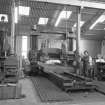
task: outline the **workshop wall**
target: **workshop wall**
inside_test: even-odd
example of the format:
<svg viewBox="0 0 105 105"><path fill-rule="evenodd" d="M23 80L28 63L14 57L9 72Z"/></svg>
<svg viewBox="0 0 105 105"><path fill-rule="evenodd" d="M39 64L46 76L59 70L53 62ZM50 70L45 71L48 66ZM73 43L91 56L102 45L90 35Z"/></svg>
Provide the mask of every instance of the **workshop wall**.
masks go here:
<svg viewBox="0 0 105 105"><path fill-rule="evenodd" d="M84 52L84 50L87 50L92 57L94 57L97 56L97 54L100 54L101 53L101 41L98 41L98 40L87 40L87 39L81 39L81 41L80 41L80 49L82 54ZM22 46L22 36L17 36L17 38L16 38L16 52L19 57L21 55L21 46ZM40 49L41 46L42 39L40 39L38 40L38 49ZM28 49L30 49L30 41L28 41ZM55 43L55 45L61 43L59 41L57 43ZM59 43L58 43L59 42ZM53 44L54 44L54 43ZM75 43L76 44L76 43ZM53 46L54 46L54 45ZM74 47L75 47L75 46Z"/></svg>
<svg viewBox="0 0 105 105"><path fill-rule="evenodd" d="M57 48L61 49L61 45L63 40L51 39L46 40L48 39L38 39L38 50L41 49L42 43L45 43L46 47L51 48Z"/></svg>
<svg viewBox="0 0 105 105"><path fill-rule="evenodd" d="M95 40L91 40L81 39L80 44L80 48L82 55L84 51L87 50L92 57L96 57L98 53L99 55L101 52L101 41ZM63 41L52 41L54 42L50 42L50 47L53 48L54 48L54 45L56 49L59 44L59 49L61 46L61 42ZM42 39L38 39L38 49L42 48L41 47ZM74 44L73 47L73 51L75 51L76 47L76 41L74 41L73 44Z"/></svg>
<svg viewBox="0 0 105 105"><path fill-rule="evenodd" d="M104 58L105 58L105 40L103 40L101 44L102 48L101 46L101 53Z"/></svg>
<svg viewBox="0 0 105 105"><path fill-rule="evenodd" d="M95 40L89 40L81 39L80 44L80 49L82 54L86 49L92 57L96 57L98 53L99 55L101 52L101 41Z"/></svg>

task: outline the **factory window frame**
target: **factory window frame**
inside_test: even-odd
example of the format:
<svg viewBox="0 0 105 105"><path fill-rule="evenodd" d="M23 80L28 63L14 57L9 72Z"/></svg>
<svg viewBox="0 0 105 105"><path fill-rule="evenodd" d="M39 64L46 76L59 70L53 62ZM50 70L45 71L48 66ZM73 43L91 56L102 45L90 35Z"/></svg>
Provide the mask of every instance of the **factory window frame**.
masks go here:
<svg viewBox="0 0 105 105"><path fill-rule="evenodd" d="M22 56L25 58L27 58L27 49L28 37L26 36L22 36Z"/></svg>

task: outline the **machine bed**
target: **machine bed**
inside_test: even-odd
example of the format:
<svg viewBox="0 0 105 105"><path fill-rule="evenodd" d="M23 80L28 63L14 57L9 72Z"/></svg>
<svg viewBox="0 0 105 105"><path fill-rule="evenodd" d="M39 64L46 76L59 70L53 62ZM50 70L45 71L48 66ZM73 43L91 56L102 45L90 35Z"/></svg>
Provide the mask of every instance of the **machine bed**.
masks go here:
<svg viewBox="0 0 105 105"><path fill-rule="evenodd" d="M72 73L68 74L70 73L66 74L68 73L63 73L59 74L54 72L49 71L51 72L46 72L46 77L55 84L63 90L66 91L72 91L87 90L94 90L95 88L96 87L92 85L92 81L91 80L86 78L87 79L80 77L79 77L75 75L75 77Z"/></svg>

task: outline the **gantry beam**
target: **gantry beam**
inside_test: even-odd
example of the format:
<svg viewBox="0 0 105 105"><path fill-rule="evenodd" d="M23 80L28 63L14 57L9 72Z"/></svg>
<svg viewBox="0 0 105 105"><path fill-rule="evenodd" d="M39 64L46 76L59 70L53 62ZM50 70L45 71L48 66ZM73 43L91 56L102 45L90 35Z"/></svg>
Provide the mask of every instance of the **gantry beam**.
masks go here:
<svg viewBox="0 0 105 105"><path fill-rule="evenodd" d="M76 0L30 0L33 1L38 1L47 2L60 4L64 4L76 6L88 7L93 8L101 9L105 9L105 4L104 3L96 2L90 1L92 2L88 1Z"/></svg>

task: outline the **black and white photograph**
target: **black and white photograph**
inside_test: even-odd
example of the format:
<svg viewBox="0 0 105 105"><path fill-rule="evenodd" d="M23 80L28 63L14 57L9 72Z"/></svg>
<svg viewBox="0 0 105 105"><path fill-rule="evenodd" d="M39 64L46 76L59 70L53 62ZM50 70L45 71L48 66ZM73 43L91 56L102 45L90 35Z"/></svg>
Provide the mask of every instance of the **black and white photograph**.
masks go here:
<svg viewBox="0 0 105 105"><path fill-rule="evenodd" d="M0 0L0 105L105 105L105 0Z"/></svg>

